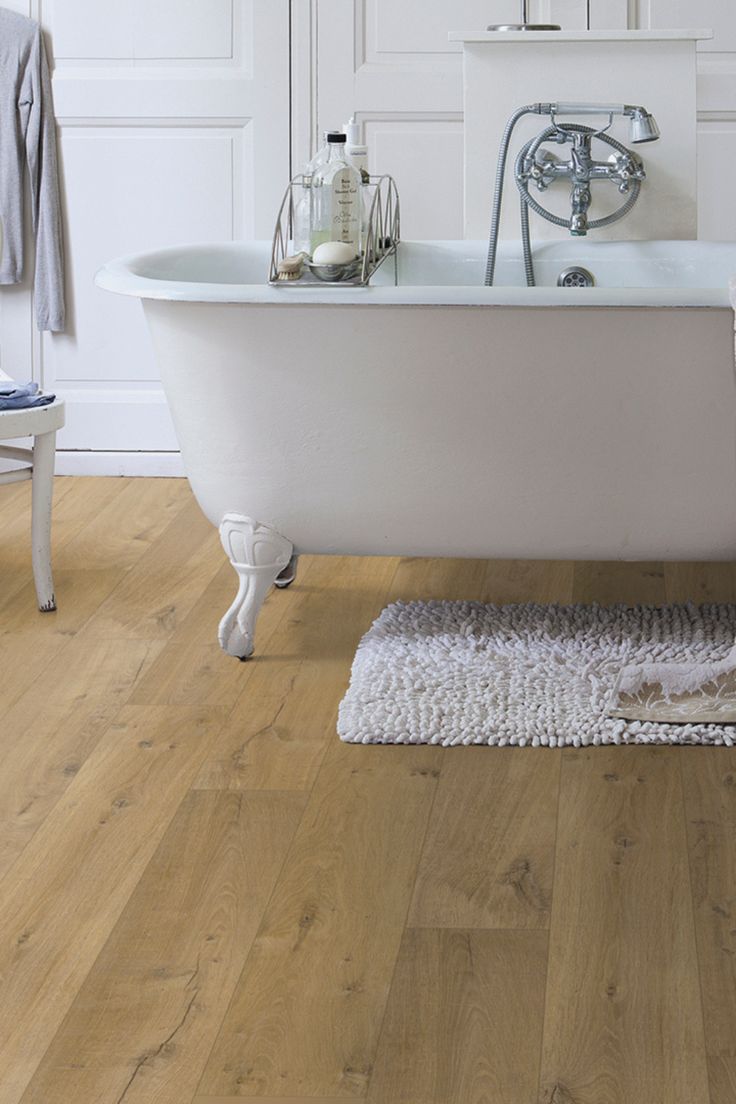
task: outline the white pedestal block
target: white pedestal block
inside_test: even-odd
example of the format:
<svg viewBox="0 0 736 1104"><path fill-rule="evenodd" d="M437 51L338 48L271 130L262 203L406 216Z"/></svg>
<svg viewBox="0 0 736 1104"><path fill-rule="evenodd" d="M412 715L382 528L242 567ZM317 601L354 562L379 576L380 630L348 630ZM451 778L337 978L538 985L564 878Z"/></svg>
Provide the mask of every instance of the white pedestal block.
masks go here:
<svg viewBox="0 0 736 1104"><path fill-rule="evenodd" d="M464 42L465 168L465 237L475 240L488 234L494 176L499 145L508 117L520 106L537 102L603 102L642 105L655 115L661 131L661 140L632 147L643 159L648 176L635 208L621 222L590 234L601 239L688 239L697 237L696 132L696 41L711 37L710 31L650 31L483 33L473 35L451 34L451 40ZM519 122L512 141L507 172L501 238L519 238L519 202L513 175L515 157L523 143L550 124L549 116L530 115ZM591 218L602 217L620 205L622 198L610 181L594 182ZM557 215L569 216L569 183L558 181L538 198ZM560 238L568 233L532 213L532 238ZM630 147L627 118L616 117L609 133ZM597 117L568 117L568 121L598 126ZM604 158L611 150L594 144L595 157Z"/></svg>

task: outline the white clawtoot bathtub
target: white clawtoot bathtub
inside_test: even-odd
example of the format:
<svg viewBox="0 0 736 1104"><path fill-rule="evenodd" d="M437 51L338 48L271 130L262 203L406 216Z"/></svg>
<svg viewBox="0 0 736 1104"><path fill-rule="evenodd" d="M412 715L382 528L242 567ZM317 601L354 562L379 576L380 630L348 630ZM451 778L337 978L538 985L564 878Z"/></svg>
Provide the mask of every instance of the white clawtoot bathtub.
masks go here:
<svg viewBox="0 0 736 1104"><path fill-rule="evenodd" d="M368 288L267 286L269 243L206 245L160 250L108 264L97 276L99 286L142 299L189 478L201 508L217 527L240 579L239 595L220 626L225 650L242 657L252 652L255 619L268 587L293 577L293 552L624 559L732 559L736 554L736 397L729 277L736 269L736 244L684 242L603 243L571 240L536 246L537 288L525 288L518 244L502 247L495 288L482 287L485 244L470 242L405 242ZM572 265L583 265L596 279L593 288L557 288L558 273Z"/></svg>

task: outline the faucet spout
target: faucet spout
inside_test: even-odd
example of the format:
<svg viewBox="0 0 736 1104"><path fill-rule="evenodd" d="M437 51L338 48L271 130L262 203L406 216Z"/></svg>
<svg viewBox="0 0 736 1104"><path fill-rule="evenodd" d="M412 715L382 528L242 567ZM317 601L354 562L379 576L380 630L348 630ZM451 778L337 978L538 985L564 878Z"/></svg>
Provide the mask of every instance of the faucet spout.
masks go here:
<svg viewBox="0 0 736 1104"><path fill-rule="evenodd" d="M591 202L591 191L587 183L575 183L572 188L571 199L571 217L569 227L572 236L586 236L588 232L588 212Z"/></svg>

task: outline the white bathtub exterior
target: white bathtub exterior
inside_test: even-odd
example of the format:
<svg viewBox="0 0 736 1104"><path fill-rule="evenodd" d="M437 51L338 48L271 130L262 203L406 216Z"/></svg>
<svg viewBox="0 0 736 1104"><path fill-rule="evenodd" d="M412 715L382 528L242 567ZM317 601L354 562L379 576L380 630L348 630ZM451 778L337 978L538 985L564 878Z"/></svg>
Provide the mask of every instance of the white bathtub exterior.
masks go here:
<svg viewBox="0 0 736 1104"><path fill-rule="evenodd" d="M736 247L716 243L547 243L537 250L538 288L521 287L522 271L513 246L506 245L499 269L502 287L482 288L483 243L410 243L402 245L397 277L384 267L380 285L369 289L265 287L266 245L204 246L145 255L108 266L98 278L103 287L142 297L191 485L206 515L218 526L226 514L246 517L288 539L298 552L592 559L732 559L736 554L736 393L728 277L736 268ZM568 263L582 263L606 286L577 290L549 286Z"/></svg>

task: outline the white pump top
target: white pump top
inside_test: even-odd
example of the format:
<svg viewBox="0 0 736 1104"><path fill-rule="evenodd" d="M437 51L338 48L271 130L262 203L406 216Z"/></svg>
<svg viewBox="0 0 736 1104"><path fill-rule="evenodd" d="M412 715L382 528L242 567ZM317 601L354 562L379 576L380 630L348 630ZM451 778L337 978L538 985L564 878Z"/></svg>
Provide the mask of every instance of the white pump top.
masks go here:
<svg viewBox="0 0 736 1104"><path fill-rule="evenodd" d="M362 124L356 121L355 115L352 115L348 123L343 127L347 137L347 144L350 146L363 146L363 128Z"/></svg>

